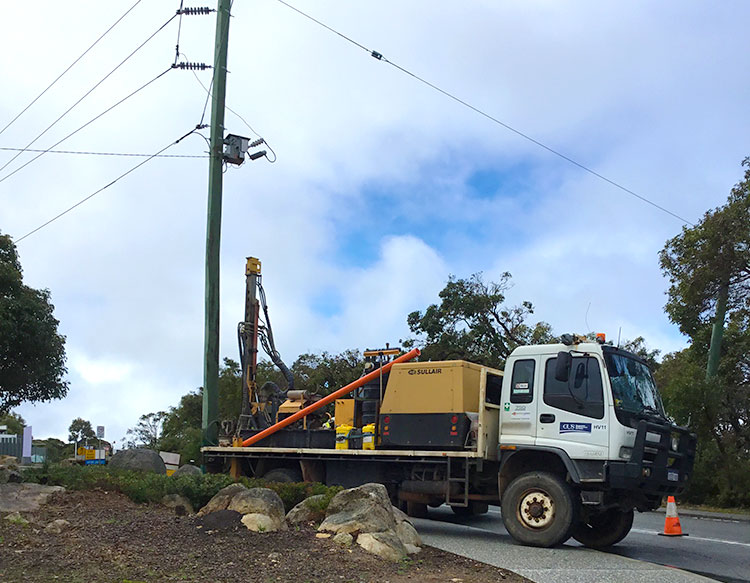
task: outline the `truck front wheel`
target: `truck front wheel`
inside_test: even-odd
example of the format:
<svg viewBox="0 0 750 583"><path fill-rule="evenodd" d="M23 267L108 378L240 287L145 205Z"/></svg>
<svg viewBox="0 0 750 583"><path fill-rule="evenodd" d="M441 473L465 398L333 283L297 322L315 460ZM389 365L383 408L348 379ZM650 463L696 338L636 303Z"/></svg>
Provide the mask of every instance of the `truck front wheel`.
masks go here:
<svg viewBox="0 0 750 583"><path fill-rule="evenodd" d="M560 476L546 472L530 472L515 478L508 486L502 496L501 505L503 522L510 535L516 540L526 545L541 547L551 547L565 542L570 536L571 530L576 521L577 515L576 500L570 487Z"/></svg>
<svg viewBox="0 0 750 583"><path fill-rule="evenodd" d="M580 521L572 531L573 538L585 546L593 548L605 548L618 543L626 537L632 527L634 515L633 510L625 511L617 509L611 509L607 511L590 516L586 521Z"/></svg>

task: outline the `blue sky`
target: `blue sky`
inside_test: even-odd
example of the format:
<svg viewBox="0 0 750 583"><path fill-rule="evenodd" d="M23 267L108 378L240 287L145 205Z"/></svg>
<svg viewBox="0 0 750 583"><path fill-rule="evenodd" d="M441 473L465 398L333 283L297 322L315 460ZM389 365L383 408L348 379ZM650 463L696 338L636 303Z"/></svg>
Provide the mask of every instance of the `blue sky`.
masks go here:
<svg viewBox="0 0 750 583"><path fill-rule="evenodd" d="M450 274L463 278L480 271L489 279L513 273L509 302L533 301L536 319L548 321L557 332L595 330L631 338L642 334L652 348L679 350L686 342L662 312L667 285L658 268L658 251L681 229L681 223L450 100L297 15L274 0L236 0L230 33L227 103L264 136L278 154L277 163L250 162L225 174L222 253L222 356L236 357L235 323L242 317L245 256L261 257L278 347L288 362L303 352L391 345L407 335L406 315L435 301ZM300 0L295 5L406 68L564 154L693 221L725 200L748 152L750 80L744 73L750 41L745 31L750 9L746 2L634 2L470 1L360 2ZM70 420L79 415L107 428L107 438L120 439L141 414L169 407L202 382L203 282L207 163L199 159L157 159L18 245L27 284L50 289L62 332L67 336L70 395L63 401L18 408L39 436L65 437ZM0 95L1 128L134 2L81 0L73 6L47 2L33 19L21 4L6 6L0 36L0 57L5 89ZM59 147L71 150L153 153L196 126L207 95L189 71L172 71ZM135 165L132 158L48 154L0 184L0 230L17 238ZM0 147L23 147L174 13L177 3L143 0L128 17L46 95L0 137ZM37 143L46 148L170 66L178 30L175 20ZM212 61L214 16L183 19L180 48L190 61ZM192 136L169 150L176 154L204 154L204 139ZM241 120L227 112L226 132L253 135ZM0 166L12 156L0 151ZM197 75L207 86L210 72Z"/></svg>

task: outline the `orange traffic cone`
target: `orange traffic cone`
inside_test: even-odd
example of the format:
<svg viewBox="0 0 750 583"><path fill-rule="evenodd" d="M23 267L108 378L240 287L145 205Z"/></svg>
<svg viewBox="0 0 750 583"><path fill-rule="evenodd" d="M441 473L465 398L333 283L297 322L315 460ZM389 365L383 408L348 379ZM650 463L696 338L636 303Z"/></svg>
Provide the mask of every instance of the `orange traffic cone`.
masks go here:
<svg viewBox="0 0 750 583"><path fill-rule="evenodd" d="M664 532L658 534L664 536L689 536L685 533L683 533L676 509L675 497L669 495L667 505Z"/></svg>

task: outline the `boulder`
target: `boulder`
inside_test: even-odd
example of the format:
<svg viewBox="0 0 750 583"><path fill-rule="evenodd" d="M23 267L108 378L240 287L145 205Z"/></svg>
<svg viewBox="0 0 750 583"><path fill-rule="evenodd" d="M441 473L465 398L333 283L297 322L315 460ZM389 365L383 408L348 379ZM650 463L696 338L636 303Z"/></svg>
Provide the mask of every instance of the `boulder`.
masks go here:
<svg viewBox="0 0 750 583"><path fill-rule="evenodd" d="M384 532L362 533L357 537L357 544L367 551L388 560L396 562L404 559L407 555L407 550L396 534L392 532Z"/></svg>
<svg viewBox="0 0 750 583"><path fill-rule="evenodd" d="M190 501L186 498L178 494L169 494L162 497L161 503L168 508L173 508L177 515L181 516L195 513L194 509Z"/></svg>
<svg viewBox="0 0 750 583"><path fill-rule="evenodd" d="M198 513L199 516L203 516L207 514L221 510L226 510L233 496L239 492L248 490L243 484L232 484L220 490Z"/></svg>
<svg viewBox="0 0 750 583"><path fill-rule="evenodd" d="M322 508L322 504L326 496L321 494L312 496L307 498L298 504L287 513L286 520L290 525L312 522L321 522L325 517L326 511Z"/></svg>
<svg viewBox="0 0 750 583"><path fill-rule="evenodd" d="M175 471L172 475L172 477L176 477L184 475L195 475L199 476L203 474L200 468L194 465L188 464L184 464Z"/></svg>
<svg viewBox="0 0 750 583"><path fill-rule="evenodd" d="M56 519L48 524L44 529L45 533L52 534L60 534L66 530L70 527L70 523L66 520L62 519Z"/></svg>
<svg viewBox="0 0 750 583"><path fill-rule="evenodd" d="M280 530L278 522L265 514L253 513L249 513L242 516L241 522L250 530L261 533L268 532L272 532ZM287 526L283 523L284 527Z"/></svg>
<svg viewBox="0 0 750 583"><path fill-rule="evenodd" d="M396 534L403 544L408 547L420 547L422 543L421 538L415 528L407 521L403 521L396 524L395 532Z"/></svg>
<svg viewBox="0 0 750 583"><path fill-rule="evenodd" d="M199 516L225 510L242 516L242 523L249 529L259 532L269 532L287 529L283 503L277 493L267 488L255 488L249 489L240 484L232 484L219 491L199 512Z"/></svg>
<svg viewBox="0 0 750 583"><path fill-rule="evenodd" d="M166 475L166 467L162 459L156 451L145 448L138 448L119 451L113 456L109 462L109 467L128 470L132 470L157 473L157 474Z"/></svg>
<svg viewBox="0 0 750 583"><path fill-rule="evenodd" d="M6 513L11 512L32 512L38 510L42 504L46 503L51 495L56 493L66 491L62 486L49 486L32 483L8 483L6 484L0 484L0 512Z"/></svg>
<svg viewBox="0 0 750 583"><path fill-rule="evenodd" d="M276 492L267 488L252 488L237 492L232 498L228 504L227 509L236 511L244 515L252 515L259 514L267 517L272 521L268 525L263 522L264 530L285 530L286 528L284 507L281 499Z"/></svg>
<svg viewBox="0 0 750 583"><path fill-rule="evenodd" d="M381 484L370 483L359 487L339 492L331 501L327 509L325 519L318 530L324 531L353 533L357 532L370 533L389 531L395 531L396 523L386 488Z"/></svg>

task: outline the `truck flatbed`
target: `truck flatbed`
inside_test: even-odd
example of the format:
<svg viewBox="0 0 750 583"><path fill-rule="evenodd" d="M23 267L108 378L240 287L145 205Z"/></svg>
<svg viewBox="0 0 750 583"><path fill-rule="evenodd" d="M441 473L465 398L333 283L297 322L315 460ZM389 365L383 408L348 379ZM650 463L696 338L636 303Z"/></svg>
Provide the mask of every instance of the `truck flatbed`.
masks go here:
<svg viewBox="0 0 750 583"><path fill-rule="evenodd" d="M204 455L217 455L229 457L251 457L261 454L288 454L301 455L307 457L368 457L415 458L419 457L426 458L482 458L481 454L475 450L459 451L401 450L370 450L348 449L301 448L269 447L255 447L214 446L200 448Z"/></svg>

